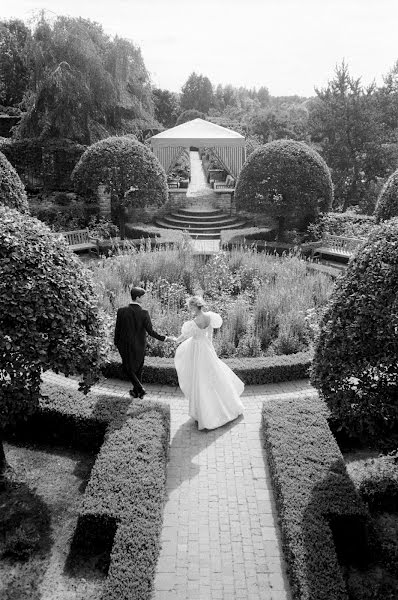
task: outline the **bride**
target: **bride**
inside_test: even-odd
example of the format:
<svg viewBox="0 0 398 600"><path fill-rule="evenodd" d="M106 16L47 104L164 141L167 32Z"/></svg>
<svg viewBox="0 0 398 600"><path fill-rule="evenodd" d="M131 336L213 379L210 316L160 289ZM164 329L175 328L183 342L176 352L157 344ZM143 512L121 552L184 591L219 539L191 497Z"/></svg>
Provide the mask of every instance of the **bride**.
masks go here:
<svg viewBox="0 0 398 600"><path fill-rule="evenodd" d="M223 361L218 358L212 342L214 328L220 328L222 324L222 317L215 312L204 312L205 301L199 296L193 296L188 301L188 307L193 311L193 319L183 324L180 337L174 340L179 344L175 356L175 362L180 388L189 402L189 415L198 422L198 429L213 429L221 426L242 414L244 408L240 398L244 388L244 384Z"/></svg>

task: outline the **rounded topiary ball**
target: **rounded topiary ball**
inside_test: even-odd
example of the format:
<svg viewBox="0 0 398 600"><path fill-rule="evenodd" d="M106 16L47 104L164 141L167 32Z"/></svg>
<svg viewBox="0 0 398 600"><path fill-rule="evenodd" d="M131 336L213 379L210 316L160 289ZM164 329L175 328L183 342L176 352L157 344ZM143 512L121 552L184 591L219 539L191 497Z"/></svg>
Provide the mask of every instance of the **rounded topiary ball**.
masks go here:
<svg viewBox="0 0 398 600"><path fill-rule="evenodd" d="M0 154L0 204L12 208L14 208L23 213L29 212L29 208L24 186L15 169L1 151Z"/></svg>
<svg viewBox="0 0 398 600"><path fill-rule="evenodd" d="M349 264L346 271L339 281L322 320L319 338L316 345L312 371L312 382L326 401L331 411L332 418L339 428L352 436L379 436L398 423L398 217L374 229Z"/></svg>
<svg viewBox="0 0 398 600"><path fill-rule="evenodd" d="M177 126L195 119L199 118L205 120L206 120L206 115L203 113L195 109L188 109L180 114L176 122L176 126Z"/></svg>
<svg viewBox="0 0 398 600"><path fill-rule="evenodd" d="M237 209L254 213L265 213L278 220L280 230L294 228L304 229L309 222L317 217L320 213L328 211L331 207L333 199L333 186L329 169L320 155L306 144L292 140L276 140L260 147L251 154L243 166L237 182L235 193Z"/></svg>
<svg viewBox="0 0 398 600"><path fill-rule="evenodd" d="M385 221L398 216L398 169L388 178L380 193L375 208L376 222Z"/></svg>
<svg viewBox="0 0 398 600"><path fill-rule="evenodd" d="M49 369L69 375L82 373L85 381L82 385L85 390L99 372L106 348L104 327L94 286L79 260L68 248L62 236L56 235L39 220L22 214L16 210L0 206L0 412L0 428L28 415L37 407L40 393L41 372Z"/></svg>
<svg viewBox="0 0 398 600"><path fill-rule="evenodd" d="M162 166L150 149L132 136L114 136L102 140L92 145L83 153L72 174L77 193L88 195L96 194L99 185L103 184L114 200L121 202L126 206L140 207L151 206L160 206L168 200L168 188L166 174Z"/></svg>

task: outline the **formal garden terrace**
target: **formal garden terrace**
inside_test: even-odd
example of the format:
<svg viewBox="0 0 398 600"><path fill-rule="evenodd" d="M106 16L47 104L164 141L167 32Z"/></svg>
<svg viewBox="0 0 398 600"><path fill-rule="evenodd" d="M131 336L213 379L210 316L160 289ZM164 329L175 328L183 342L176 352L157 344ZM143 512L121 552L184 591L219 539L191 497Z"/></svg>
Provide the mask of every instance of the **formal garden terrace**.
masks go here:
<svg viewBox="0 0 398 600"><path fill-rule="evenodd" d="M67 177L70 189L25 193L21 141L2 141L0 159L0 382L1 428L0 596L8 600L83 600L256 599L291 600L379 600L398 597L397 433L398 361L398 257L397 172L392 174L380 194L374 216L331 212L334 190L328 166L312 146L292 140L276 140L245 152L230 195L235 213L245 226L220 232L220 247L212 254L198 252L188 231L157 226L153 220L164 218L170 199L170 190L165 166L148 146L131 136L111 136L82 149ZM212 310L221 313L225 324L213 339L217 353L245 381L244 415L220 429L201 432L187 415L186 401L178 389L172 347L149 339L144 378L148 393L144 400L132 399L113 342L116 309L128 303L131 285L146 287L146 304L156 330L177 336L188 316L186 296L201 292ZM203 172L218 171L210 147L194 157ZM189 161L186 153L179 158L189 181Z"/></svg>

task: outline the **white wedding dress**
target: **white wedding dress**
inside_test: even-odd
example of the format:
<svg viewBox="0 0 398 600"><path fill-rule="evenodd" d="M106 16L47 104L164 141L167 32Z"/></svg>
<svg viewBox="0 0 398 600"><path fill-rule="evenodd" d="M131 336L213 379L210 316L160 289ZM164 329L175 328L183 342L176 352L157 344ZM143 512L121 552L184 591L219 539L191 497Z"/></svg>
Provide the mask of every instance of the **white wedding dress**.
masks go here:
<svg viewBox="0 0 398 600"><path fill-rule="evenodd" d="M180 388L189 402L189 415L198 422L198 429L213 429L221 426L242 414L244 408L240 398L244 388L244 384L225 363L218 358L212 342L213 334L213 328L219 328L222 324L221 316L213 312L203 313L210 317L210 324L202 330L193 320L183 323L180 339L181 343L176 350L175 362Z"/></svg>

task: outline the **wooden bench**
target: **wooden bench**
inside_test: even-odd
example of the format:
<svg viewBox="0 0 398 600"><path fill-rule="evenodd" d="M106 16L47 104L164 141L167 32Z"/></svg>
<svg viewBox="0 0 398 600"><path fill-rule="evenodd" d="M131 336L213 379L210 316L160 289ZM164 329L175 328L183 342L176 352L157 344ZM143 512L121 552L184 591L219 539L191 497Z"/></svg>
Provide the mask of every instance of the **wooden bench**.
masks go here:
<svg viewBox="0 0 398 600"><path fill-rule="evenodd" d="M325 233L320 241L306 244L306 246L311 248L312 258L319 258L323 256L328 256L346 259L348 260L354 253L357 248L365 241L361 238L352 238Z"/></svg>
<svg viewBox="0 0 398 600"><path fill-rule="evenodd" d="M225 181L215 181L214 184L214 191L217 193L230 193L234 192L235 185L235 181L233 177L230 175L228 175Z"/></svg>
<svg viewBox="0 0 398 600"><path fill-rule="evenodd" d="M60 232L65 238L68 244L70 249L75 252L86 250L95 251L99 256L99 243L98 239L92 238L89 233L89 229L88 228L81 230L70 231L64 232Z"/></svg>

